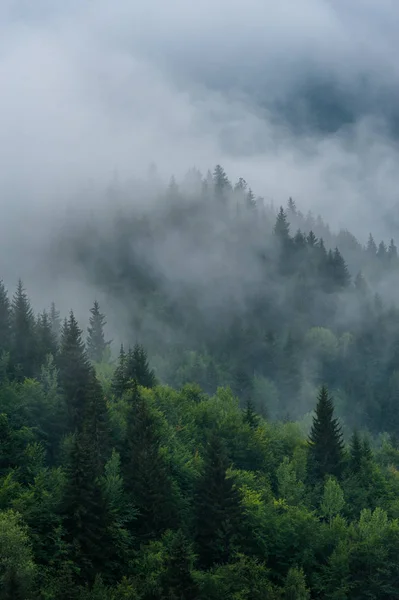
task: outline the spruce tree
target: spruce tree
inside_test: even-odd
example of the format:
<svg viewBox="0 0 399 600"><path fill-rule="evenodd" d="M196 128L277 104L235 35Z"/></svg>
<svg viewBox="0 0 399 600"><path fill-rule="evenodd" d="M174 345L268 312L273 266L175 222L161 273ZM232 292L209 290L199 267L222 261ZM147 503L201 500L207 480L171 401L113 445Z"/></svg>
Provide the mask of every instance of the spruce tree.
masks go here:
<svg viewBox="0 0 399 600"><path fill-rule="evenodd" d="M149 365L147 354L143 346L139 344L135 344L133 350L129 350L126 360L126 371L128 380L135 380L137 384L144 387L151 388L156 385L156 380L154 372Z"/></svg>
<svg viewBox="0 0 399 600"><path fill-rule="evenodd" d="M173 536L173 540L169 548L164 566L164 571L161 578L162 592L162 600L196 600L199 596L199 589L193 577L192 572L194 559L191 546L186 537L180 528Z"/></svg>
<svg viewBox="0 0 399 600"><path fill-rule="evenodd" d="M340 477L342 471L343 445L341 428L336 418L334 418L334 408L332 399L329 396L327 388L323 386L320 391L309 439L309 467L308 472L309 478L312 483L316 483L322 481L326 475L332 475Z"/></svg>
<svg viewBox="0 0 399 600"><path fill-rule="evenodd" d="M120 350L118 361L118 364L114 372L112 380L111 387L112 392L117 398L121 398L124 393L128 388L127 360L127 357L122 343Z"/></svg>
<svg viewBox="0 0 399 600"><path fill-rule="evenodd" d="M50 318L47 312L45 311L38 315L36 326L37 348L40 365L44 364L46 358L50 353L54 358L57 353L57 340L53 332Z"/></svg>
<svg viewBox="0 0 399 600"><path fill-rule="evenodd" d="M370 232L366 249L367 252L370 256L371 257L375 258L377 253L377 247L373 237L371 233Z"/></svg>
<svg viewBox="0 0 399 600"><path fill-rule="evenodd" d="M2 280L0 280L0 355L4 352L10 352L11 330L11 325L10 302L8 296L7 291Z"/></svg>
<svg viewBox="0 0 399 600"><path fill-rule="evenodd" d="M52 331L53 334L58 344L59 340L60 342L61 330L61 325L60 312L57 310L54 302L51 303L50 314L50 320Z"/></svg>
<svg viewBox="0 0 399 600"><path fill-rule="evenodd" d="M82 424L84 416L85 404L87 389L90 380L91 366L88 359L82 339L82 331L79 327L72 310L68 320L65 320L62 330L60 350L58 358L59 374L59 380L64 394L68 412L70 430L73 431Z"/></svg>
<svg viewBox="0 0 399 600"><path fill-rule="evenodd" d="M167 464L161 450L161 439L160 428L157 418L145 397L141 395L135 382L131 390L130 407L127 418L127 437L125 446L122 453L122 458L126 490L139 514L133 525L135 534L141 540L148 540L157 537L168 528L172 528L176 525L177 519L176 508L173 501L172 484Z"/></svg>
<svg viewBox="0 0 399 600"><path fill-rule="evenodd" d="M277 216L274 228L274 232L277 237L284 242L287 242L289 239L289 224L287 220L287 216L282 206L279 211Z"/></svg>
<svg viewBox="0 0 399 600"><path fill-rule="evenodd" d="M69 548L69 557L79 570L77 582L86 584L94 582L95 574L101 570L109 549L108 530L108 524L105 499L99 484L97 466L90 434L84 428L80 431L75 431L73 444L66 472L67 478L61 509L65 539Z"/></svg>
<svg viewBox="0 0 399 600"><path fill-rule="evenodd" d="M244 411L244 419L243 417L244 423L245 423L249 424L252 429L253 427L253 429L257 427L259 423L259 416L256 414L252 400L249 398L246 403L246 407Z"/></svg>
<svg viewBox="0 0 399 600"><path fill-rule="evenodd" d="M19 280L17 288L12 301L11 312L11 358L19 378L28 377L33 377L37 372L38 363L37 356L36 331L34 314L28 297L26 293L21 280Z"/></svg>
<svg viewBox="0 0 399 600"><path fill-rule="evenodd" d="M363 459L363 453L362 442L357 430L354 430L351 440L350 445L350 468L352 473L356 474L360 473L362 465Z"/></svg>
<svg viewBox="0 0 399 600"><path fill-rule="evenodd" d="M88 356L91 361L99 363L104 359L105 352L110 343L105 341L104 332L104 327L106 324L105 315L100 312L99 303L95 300L93 306L90 310L91 315L90 320L90 324L88 328L87 349Z"/></svg>
<svg viewBox="0 0 399 600"><path fill-rule="evenodd" d="M198 551L200 566L208 568L215 564L227 563L232 556L234 549L234 541L242 516L239 492L236 488L234 479L227 474L229 463L224 445L216 432L212 432L210 439L206 447L204 461L204 470L199 482L196 500L197 515L196 520L196 534L195 539Z"/></svg>

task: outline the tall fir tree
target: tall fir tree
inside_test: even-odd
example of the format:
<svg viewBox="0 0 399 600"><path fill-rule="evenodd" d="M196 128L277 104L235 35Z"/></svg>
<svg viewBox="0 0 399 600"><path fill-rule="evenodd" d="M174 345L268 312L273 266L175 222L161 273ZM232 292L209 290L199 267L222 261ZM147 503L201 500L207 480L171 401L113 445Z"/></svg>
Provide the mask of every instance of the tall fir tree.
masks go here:
<svg viewBox="0 0 399 600"><path fill-rule="evenodd" d="M91 436L83 427L81 431L75 431L69 462L66 471L66 484L61 509L65 539L69 549L69 558L78 569L75 583L85 584L93 582L96 574L100 572L109 551L108 526L106 503L98 479L97 462L94 455Z"/></svg>
<svg viewBox="0 0 399 600"><path fill-rule="evenodd" d="M342 472L343 454L343 448L342 431L337 419L334 416L334 407L332 399L329 396L327 388L323 386L320 391L318 398L315 414L309 437L309 457L308 470L309 480L313 483L322 482L326 475L332 475L339 478Z"/></svg>
<svg viewBox="0 0 399 600"><path fill-rule="evenodd" d="M16 292L13 297L11 309L11 358L19 378L35 376L39 367L37 357L36 323L32 307L21 280L19 280Z"/></svg>
<svg viewBox="0 0 399 600"><path fill-rule="evenodd" d="M234 550L234 541L242 516L242 511L239 493L235 485L234 478L228 476L229 461L224 445L217 432L212 432L205 450L204 463L204 470L199 482L196 500L197 513L196 518L196 534L195 539L198 551L200 566L208 568L215 564L227 563L232 557Z"/></svg>
<svg viewBox="0 0 399 600"><path fill-rule="evenodd" d="M351 438L350 445L350 469L352 473L356 475L360 473L362 466L363 458L363 454L362 441L359 434L357 430L354 430Z"/></svg>
<svg viewBox="0 0 399 600"><path fill-rule="evenodd" d="M118 364L114 372L111 384L111 388L112 392L117 398L121 398L128 388L128 384L127 361L127 356L124 350L123 343L120 349L118 360Z"/></svg>
<svg viewBox="0 0 399 600"><path fill-rule="evenodd" d="M285 243L289 241L290 237L290 228L285 211L284 211L283 207L280 207L276 220L274 228L274 233L279 239Z"/></svg>
<svg viewBox="0 0 399 600"><path fill-rule="evenodd" d="M11 330L11 322L10 303L7 291L2 280L0 280L0 355L4 352L10 352Z"/></svg>
<svg viewBox="0 0 399 600"><path fill-rule="evenodd" d="M181 529L180 529L173 535L173 539L168 551L161 580L162 592L162 600L197 600L199 597L199 589L197 584L194 579L192 572L193 568L194 558L191 546L189 542Z"/></svg>
<svg viewBox="0 0 399 600"><path fill-rule="evenodd" d="M173 528L177 522L177 515L169 469L161 450L161 439L160 427L156 415L146 399L139 391L134 381L131 391L130 408L127 418L127 438L122 454L123 467L126 490L139 514L134 523L134 533L142 541L157 537L168 528Z"/></svg>
<svg viewBox="0 0 399 600"><path fill-rule="evenodd" d="M91 316L89 322L87 342L87 351L89 359L93 362L101 362L104 360L107 347L110 345L110 341L105 342L104 331L104 327L106 324L105 315L100 312L99 303L95 299L93 306L90 310Z"/></svg>
<svg viewBox="0 0 399 600"><path fill-rule="evenodd" d="M50 316L49 314L52 331L52 332L57 342L58 343L59 343L61 335L61 331L62 325L60 317L60 312L57 310L54 302L51 303L50 312Z"/></svg>
<svg viewBox="0 0 399 600"><path fill-rule="evenodd" d="M64 394L68 412L70 430L72 431L81 426L83 422L87 389L90 380L91 366L86 353L84 344L82 340L82 331L79 327L73 312L71 310L69 319L65 321L62 329L60 349L58 358L59 376L59 380Z"/></svg>
<svg viewBox="0 0 399 600"><path fill-rule="evenodd" d="M156 379L154 371L150 368L147 353L143 346L139 344L135 344L133 350L129 349L126 360L126 371L128 380L135 380L137 384L144 387L151 388L156 385Z"/></svg>
<svg viewBox="0 0 399 600"><path fill-rule="evenodd" d="M50 318L47 312L43 311L38 317L36 323L37 349L40 365L44 364L46 357L50 354L55 358L58 350L57 341L53 331Z"/></svg>

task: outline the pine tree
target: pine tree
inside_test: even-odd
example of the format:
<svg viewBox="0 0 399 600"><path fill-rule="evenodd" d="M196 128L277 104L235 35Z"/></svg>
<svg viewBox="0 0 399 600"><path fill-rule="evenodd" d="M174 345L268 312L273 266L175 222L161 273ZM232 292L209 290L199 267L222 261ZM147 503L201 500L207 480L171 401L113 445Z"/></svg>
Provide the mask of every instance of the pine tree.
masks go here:
<svg viewBox="0 0 399 600"><path fill-rule="evenodd" d="M32 377L36 374L38 366L37 355L37 349L35 331L35 317L31 305L24 288L20 279L12 301L11 314L11 359L19 374L19 377Z"/></svg>
<svg viewBox="0 0 399 600"><path fill-rule="evenodd" d="M391 265L396 265L398 261L398 251L393 239L392 240L391 238L390 243L388 250L388 259Z"/></svg>
<svg viewBox="0 0 399 600"><path fill-rule="evenodd" d="M360 473L362 465L363 459L363 451L361 439L357 431L358 430L354 430L351 440L350 447L350 468L352 473L356 474Z"/></svg>
<svg viewBox="0 0 399 600"><path fill-rule="evenodd" d="M93 362L101 363L104 358L105 352L110 343L105 341L104 332L104 327L106 324L105 315L100 312L99 303L95 300L93 306L90 310L91 315L90 320L90 326L88 327L87 348L88 357Z"/></svg>
<svg viewBox="0 0 399 600"><path fill-rule="evenodd" d="M7 292L4 285L2 280L0 280L0 355L4 352L10 352L11 330L11 323L10 304Z"/></svg>
<svg viewBox="0 0 399 600"><path fill-rule="evenodd" d="M317 239L317 238L313 232L314 231L310 231L307 237L307 242L310 247L312 247L316 246L318 240Z"/></svg>
<svg viewBox="0 0 399 600"><path fill-rule="evenodd" d="M117 398L121 398L124 393L128 388L128 380L129 382L127 371L127 357L122 343L120 350L118 361L118 364L114 372L112 380L111 388L112 392Z"/></svg>
<svg viewBox="0 0 399 600"><path fill-rule="evenodd" d="M252 210L256 208L256 201L255 196L251 188L250 187L246 195L246 204L249 209Z"/></svg>
<svg viewBox="0 0 399 600"><path fill-rule="evenodd" d="M199 596L199 592L198 587L193 577L192 572L194 559L191 547L182 530L180 529L174 534L172 542L167 555L162 576L162 600L196 600Z"/></svg>
<svg viewBox="0 0 399 600"><path fill-rule="evenodd" d="M378 247L377 253L377 257L381 262L385 262L387 258L387 248L384 242L382 241L381 241Z"/></svg>
<svg viewBox="0 0 399 600"><path fill-rule="evenodd" d="M292 215L297 215L297 209L295 201L290 197L287 204L287 211Z"/></svg>
<svg viewBox="0 0 399 600"><path fill-rule="evenodd" d="M233 554L235 535L242 517L242 512L239 493L235 486L235 480L227 474L229 463L224 445L217 433L213 431L205 451L203 476L200 478L196 500L197 514L196 525L196 544L198 549L200 566L208 568L215 564L227 563Z"/></svg>
<svg viewBox="0 0 399 600"><path fill-rule="evenodd" d="M249 424L252 429L253 427L253 429L257 427L259 423L259 416L256 414L252 400L249 398L246 403L246 407L244 413L244 419L243 417L244 423L245 423Z"/></svg>
<svg viewBox="0 0 399 600"><path fill-rule="evenodd" d="M70 558L80 571L76 581L84 584L93 582L96 573L100 571L107 557L108 545L108 526L105 501L98 480L98 474L90 436L83 427L82 431L76 431L67 469L67 480L61 510L66 541L70 549Z"/></svg>
<svg viewBox="0 0 399 600"><path fill-rule="evenodd" d="M50 318L46 311L43 311L37 318L36 326L37 348L40 365L44 364L47 355L51 354L55 358L58 349L57 344L57 340L54 334L52 327Z"/></svg>
<svg viewBox="0 0 399 600"><path fill-rule="evenodd" d="M280 209L276 219L276 222L274 228L274 232L277 237L281 240L285 242L289 241L289 224L287 220L287 216L282 206Z"/></svg>
<svg viewBox="0 0 399 600"><path fill-rule="evenodd" d="M343 455L343 445L341 428L336 418L334 418L334 408L332 399L329 396L327 388L323 386L320 391L309 439L309 468L308 473L310 481L313 483L323 480L326 475L333 475L337 477L341 476Z"/></svg>
<svg viewBox="0 0 399 600"><path fill-rule="evenodd" d="M137 386L133 385L130 402L130 408L127 418L127 437L125 446L122 453L122 459L126 489L135 507L138 511L138 516L133 525L135 535L142 540L146 540L157 537L168 528L173 528L177 521L176 508L173 501L172 485L167 465L161 451L161 436L157 418L147 401L139 392Z"/></svg>
<svg viewBox="0 0 399 600"><path fill-rule="evenodd" d="M82 331L79 327L72 310L68 320L65 320L62 330L60 352L58 357L59 375L60 384L62 388L65 398L68 412L70 430L74 431L77 427L81 427L84 418L85 402L87 395L87 387L90 380L91 366L88 359L82 339Z"/></svg>
<svg viewBox="0 0 399 600"><path fill-rule="evenodd" d="M329 253L328 257L331 267L330 269L333 282L337 287L341 289L347 287L351 281L350 274L344 259L338 249L336 247L333 253Z"/></svg>
<svg viewBox="0 0 399 600"><path fill-rule="evenodd" d="M50 320L52 331L53 334L58 344L59 340L60 342L61 330L61 323L60 314L58 310L57 310L54 302L51 303L50 314Z"/></svg>
<svg viewBox="0 0 399 600"><path fill-rule="evenodd" d="M231 189L231 185L227 176L224 170L220 165L216 165L213 175L213 182L215 194L217 198L226 200L226 195Z"/></svg>
<svg viewBox="0 0 399 600"><path fill-rule="evenodd" d="M109 454L110 436L110 428L107 405L102 388L96 376L94 369L91 369L86 389L85 405L84 412L84 421L83 425L88 439L91 445L93 456L93 467L98 476L101 474Z"/></svg>
<svg viewBox="0 0 399 600"><path fill-rule="evenodd" d="M373 237L371 233L370 232L366 249L367 253L372 257L375 257L377 253L377 247Z"/></svg>
<svg viewBox="0 0 399 600"><path fill-rule="evenodd" d="M133 350L129 350L126 360L126 368L128 380L135 380L138 385L149 388L155 387L156 383L156 380L154 372L149 365L147 354L143 346L139 344L135 344Z"/></svg>

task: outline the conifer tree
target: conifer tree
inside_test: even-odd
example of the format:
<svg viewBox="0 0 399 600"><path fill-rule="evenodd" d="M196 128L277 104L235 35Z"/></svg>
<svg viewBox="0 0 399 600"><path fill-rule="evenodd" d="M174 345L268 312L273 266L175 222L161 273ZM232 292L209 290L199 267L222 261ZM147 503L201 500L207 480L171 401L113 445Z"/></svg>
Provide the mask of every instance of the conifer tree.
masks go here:
<svg viewBox="0 0 399 600"><path fill-rule="evenodd" d="M371 233L370 232L367 245L366 250L371 257L375 258L375 257L377 253L377 247L373 237Z"/></svg>
<svg viewBox="0 0 399 600"><path fill-rule="evenodd" d="M199 592L198 587L193 577L192 573L194 558L191 547L181 528L173 535L173 540L168 552L164 566L164 571L162 577L162 600L196 600L199 596Z"/></svg>
<svg viewBox="0 0 399 600"><path fill-rule="evenodd" d="M55 357L57 353L57 340L53 332L50 318L47 312L45 311L38 315L36 326L37 345L39 361L41 365L45 363L46 356L50 354Z"/></svg>
<svg viewBox="0 0 399 600"><path fill-rule="evenodd" d="M235 486L235 480L227 474L229 463L224 445L217 433L213 431L205 451L203 476L200 478L196 500L197 511L196 528L196 542L198 550L200 566L208 568L215 564L222 564L228 562L233 552L235 535L242 517L242 512L239 493Z"/></svg>
<svg viewBox="0 0 399 600"><path fill-rule="evenodd" d="M146 540L156 537L169 528L173 527L177 521L176 509L173 500L172 485L167 465L161 451L161 436L156 416L146 400L139 392L135 382L131 390L130 407L127 418L127 437L125 446L122 454L122 458L126 490L139 514L133 525L135 534L142 540Z"/></svg>
<svg viewBox="0 0 399 600"><path fill-rule="evenodd" d="M333 475L337 477L341 476L343 453L343 445L341 428L336 418L334 418L334 408L332 399L329 396L327 388L323 386L320 391L309 439L309 467L308 472L309 478L312 483L316 483L323 480L326 475Z"/></svg>
<svg viewBox="0 0 399 600"><path fill-rule="evenodd" d="M126 368L128 380L135 380L137 384L144 387L151 388L156 385L156 380L154 372L149 365L147 354L143 346L139 344L135 344L133 350L129 350L126 360Z"/></svg>
<svg viewBox="0 0 399 600"><path fill-rule="evenodd" d="M60 312L57 310L54 302L51 303L50 314L50 320L52 331L53 334L58 344L59 340L60 342L61 330L61 325Z"/></svg>
<svg viewBox="0 0 399 600"><path fill-rule="evenodd" d="M377 253L377 257L381 262L385 262L385 261L387 258L387 248L384 242L382 241L381 241L378 247Z"/></svg>
<svg viewBox="0 0 399 600"><path fill-rule="evenodd" d="M225 200L227 192L231 190L231 185L229 180L224 170L220 165L216 165L213 175L213 182L215 194L217 198Z"/></svg>
<svg viewBox="0 0 399 600"><path fill-rule="evenodd" d="M358 474L361 470L363 459L363 453L362 442L357 430L354 430L351 440L350 445L350 468L353 474Z"/></svg>
<svg viewBox="0 0 399 600"><path fill-rule="evenodd" d="M117 398L121 398L124 393L128 388L128 380L129 382L127 371L127 357L122 343L120 350L118 361L118 364L114 372L112 380L111 388L112 392Z"/></svg>
<svg viewBox="0 0 399 600"><path fill-rule="evenodd" d="M259 422L259 418L255 411L253 403L251 399L249 398L246 403L246 407L244 413L244 422L250 425L251 428L255 428L258 426Z"/></svg>
<svg viewBox="0 0 399 600"><path fill-rule="evenodd" d="M79 570L77 581L86 584L94 581L95 574L101 570L102 564L106 561L109 539L108 541L106 505L98 478L98 474L91 437L84 428L80 431L75 431L73 444L66 475L67 479L61 511L65 533L65 540L70 548L69 557Z"/></svg>
<svg viewBox="0 0 399 600"><path fill-rule="evenodd" d="M285 242L289 241L289 224L287 220L287 216L282 206L280 209L275 222L274 231L275 235L281 240Z"/></svg>
<svg viewBox="0 0 399 600"><path fill-rule="evenodd" d="M391 238L390 243L388 250L388 258L391 265L397 265L398 259L398 251L393 239L392 240Z"/></svg>
<svg viewBox="0 0 399 600"><path fill-rule="evenodd" d="M11 355L12 361L19 373L19 377L33 377L36 373L38 365L37 362L37 349L35 331L35 317L29 300L24 288L20 279L12 301L11 312Z"/></svg>
<svg viewBox="0 0 399 600"><path fill-rule="evenodd" d="M60 352L58 357L59 375L60 384L64 393L68 412L69 422L69 426L72 431L81 426L84 417L85 403L87 395L87 388L90 378L91 368L82 339L82 331L79 327L72 310L68 320L65 320L62 330Z"/></svg>
<svg viewBox="0 0 399 600"><path fill-rule="evenodd" d="M0 280L0 355L4 352L9 352L10 348L11 329L11 325L10 302L8 296L7 291L2 280Z"/></svg>
<svg viewBox="0 0 399 600"><path fill-rule="evenodd" d="M90 320L90 326L88 327L87 348L88 357L93 362L101 362L104 358L105 352L110 343L105 341L104 332L104 326L106 325L105 316L100 311L99 303L95 300L93 306L90 310L91 315Z"/></svg>

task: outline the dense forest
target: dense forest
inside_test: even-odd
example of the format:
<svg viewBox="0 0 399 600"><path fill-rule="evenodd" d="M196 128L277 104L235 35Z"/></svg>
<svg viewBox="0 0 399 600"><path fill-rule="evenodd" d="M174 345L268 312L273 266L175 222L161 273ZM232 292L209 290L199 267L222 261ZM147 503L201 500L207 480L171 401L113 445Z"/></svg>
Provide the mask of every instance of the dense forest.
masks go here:
<svg viewBox="0 0 399 600"><path fill-rule="evenodd" d="M394 302L399 274L399 259L394 240L359 242L347 229L334 234L320 217L302 213L292 198L279 210L255 195L243 178L233 185L220 165L204 177L193 169L180 184L173 177L166 190L152 178L152 188L112 186L105 209L92 212L87 220L73 214L50 251L45 268L62 275L74 272L107 297L107 312L95 298L84 325L74 315L83 310L77 297L68 315L61 315L49 292L47 309L36 314L22 280L12 293L0 284L0 600L139 600L390 599L399 598L399 311ZM107 333L108 311L120 315L120 327Z"/></svg>

